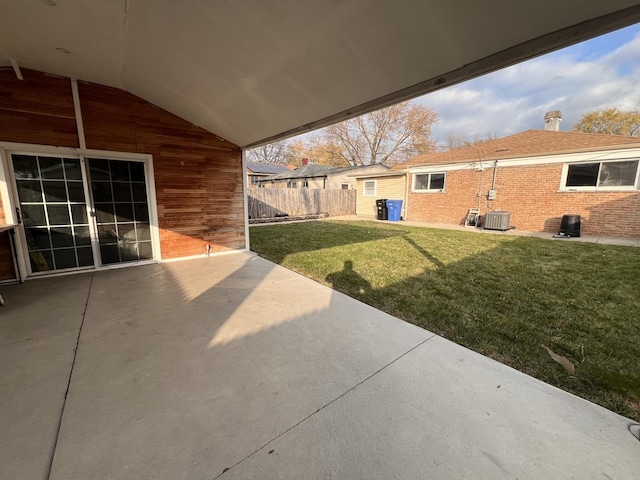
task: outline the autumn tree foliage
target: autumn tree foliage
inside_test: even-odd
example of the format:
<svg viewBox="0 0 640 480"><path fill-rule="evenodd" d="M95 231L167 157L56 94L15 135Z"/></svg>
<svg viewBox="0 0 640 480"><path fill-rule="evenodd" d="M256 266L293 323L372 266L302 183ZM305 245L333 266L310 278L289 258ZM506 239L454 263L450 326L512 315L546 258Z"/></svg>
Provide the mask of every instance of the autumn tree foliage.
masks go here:
<svg viewBox="0 0 640 480"><path fill-rule="evenodd" d="M613 107L589 112L583 115L579 122L574 125L572 130L576 132L625 135L636 136L640 136L640 110L630 111L619 110L618 108Z"/></svg>
<svg viewBox="0 0 640 480"><path fill-rule="evenodd" d="M290 156L290 146L288 140L282 140L273 143L256 147L247 151L247 159L252 162L276 164L287 164Z"/></svg>
<svg viewBox="0 0 640 480"><path fill-rule="evenodd" d="M383 164L389 166L417 155L436 151L437 145L431 138L432 128L438 121L438 114L428 107L410 102L404 102L326 127L310 137L307 143L307 151L315 163L337 166L358 166L374 164Z"/></svg>

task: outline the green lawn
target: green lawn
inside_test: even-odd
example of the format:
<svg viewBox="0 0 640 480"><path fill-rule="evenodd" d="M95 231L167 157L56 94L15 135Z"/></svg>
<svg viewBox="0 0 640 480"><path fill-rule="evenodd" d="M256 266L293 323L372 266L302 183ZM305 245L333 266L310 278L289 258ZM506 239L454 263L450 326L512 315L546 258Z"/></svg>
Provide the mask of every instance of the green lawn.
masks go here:
<svg viewBox="0 0 640 480"><path fill-rule="evenodd" d="M640 248L612 246L456 231L431 229L367 222L319 221L251 228L251 248L262 256L386 312L439 334L451 340L628 417L640 420ZM552 360L541 344L566 357L576 366L574 376Z"/></svg>

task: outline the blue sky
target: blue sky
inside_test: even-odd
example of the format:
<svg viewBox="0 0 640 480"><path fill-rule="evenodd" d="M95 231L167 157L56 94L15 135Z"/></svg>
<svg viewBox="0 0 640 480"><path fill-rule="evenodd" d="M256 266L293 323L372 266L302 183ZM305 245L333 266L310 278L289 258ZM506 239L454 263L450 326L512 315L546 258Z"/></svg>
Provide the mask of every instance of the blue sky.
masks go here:
<svg viewBox="0 0 640 480"><path fill-rule="evenodd" d="M584 42L419 98L415 100L434 109L440 115L440 121L433 131L433 138L443 144L449 134L470 139L494 134L500 137L530 129L542 129L544 113L551 110L561 110L563 115L561 131L569 131L584 113L596 109L612 107L628 110L640 109L640 23L633 26Z"/></svg>

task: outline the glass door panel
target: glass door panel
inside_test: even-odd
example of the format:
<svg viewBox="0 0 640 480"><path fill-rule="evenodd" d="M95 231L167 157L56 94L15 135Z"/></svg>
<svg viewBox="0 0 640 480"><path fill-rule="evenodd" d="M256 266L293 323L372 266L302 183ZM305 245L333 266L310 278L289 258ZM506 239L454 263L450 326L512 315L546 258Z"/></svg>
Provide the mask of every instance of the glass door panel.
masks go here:
<svg viewBox="0 0 640 480"><path fill-rule="evenodd" d="M101 260L103 264L110 264L144 260L153 258L149 225L149 212L146 191L146 182L144 164L140 162L97 159L88 159L89 173Z"/></svg>
<svg viewBox="0 0 640 480"><path fill-rule="evenodd" d="M84 192L80 163L80 159L30 155L12 155L12 159L29 260L32 273L88 267L94 265L87 213L87 204Z"/></svg>

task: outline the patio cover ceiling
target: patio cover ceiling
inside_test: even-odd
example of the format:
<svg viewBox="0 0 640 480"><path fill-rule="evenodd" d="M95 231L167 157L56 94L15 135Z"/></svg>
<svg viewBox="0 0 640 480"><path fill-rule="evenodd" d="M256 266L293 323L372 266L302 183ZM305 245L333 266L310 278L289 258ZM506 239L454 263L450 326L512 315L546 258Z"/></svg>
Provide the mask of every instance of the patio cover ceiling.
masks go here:
<svg viewBox="0 0 640 480"><path fill-rule="evenodd" d="M302 132L417 96L517 62L640 21L640 7L635 0L590 1L578 0L539 0L535 2L514 2L510 0L409 0L405 1L339 0L248 0L244 1L94 0L0 0L0 66L14 65L124 89L244 148Z"/></svg>

